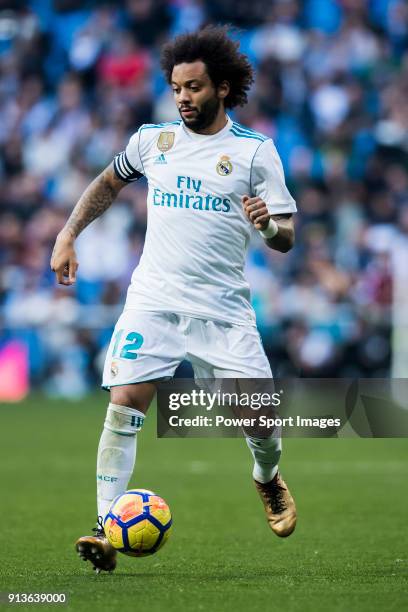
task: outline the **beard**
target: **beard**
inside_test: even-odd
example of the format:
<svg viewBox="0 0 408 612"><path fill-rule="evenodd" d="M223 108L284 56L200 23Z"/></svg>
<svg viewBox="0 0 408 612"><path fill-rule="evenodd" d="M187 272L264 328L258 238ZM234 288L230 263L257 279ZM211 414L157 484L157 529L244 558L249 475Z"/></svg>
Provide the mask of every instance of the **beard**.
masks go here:
<svg viewBox="0 0 408 612"><path fill-rule="evenodd" d="M182 119L184 123L187 127L193 131L199 131L208 128L214 121L219 111L220 105L220 101L218 98L214 97L202 104L201 110L196 112L195 116L191 118L186 118L180 113ZM191 110L196 110L193 106Z"/></svg>

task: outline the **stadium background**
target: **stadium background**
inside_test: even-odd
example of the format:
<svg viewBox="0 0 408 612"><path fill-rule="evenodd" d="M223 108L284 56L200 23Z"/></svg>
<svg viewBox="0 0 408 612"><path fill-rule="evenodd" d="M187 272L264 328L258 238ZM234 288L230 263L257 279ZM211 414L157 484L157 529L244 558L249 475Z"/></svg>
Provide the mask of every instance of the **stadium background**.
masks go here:
<svg viewBox="0 0 408 612"><path fill-rule="evenodd" d="M130 135L142 123L176 119L177 113L159 68L159 48L165 39L208 23L229 23L241 29L235 34L257 71L248 106L233 113L235 119L272 137L281 156L289 186L298 203L296 247L286 256L267 249L255 235L249 252L247 272L258 323L275 375L380 377L392 374L392 338L394 278L405 273L408 229L408 52L408 5L402 0L251 0L250 9L244 0L126 0L115 2L60 0L0 1L0 320L0 395L6 400L25 396L27 380L50 395L78 398L98 386L105 348L123 303L130 275L142 252L146 215L146 183L142 182L123 190L112 208L83 233L76 244L80 264L75 288L58 287L48 265L56 235L85 186L126 144Z"/></svg>
<svg viewBox="0 0 408 612"><path fill-rule="evenodd" d="M240 42L258 71L249 105L235 114L236 119L272 136L282 157L288 182L299 203L296 248L285 256L266 249L254 236L247 267L260 329L276 374L293 373L306 376L371 376L405 373L408 250L408 105L408 6L401 0L307 0L303 2L262 0L135 0L112 2L60 0L0 1L0 398L22 399L28 391L28 376L35 392L19 403L0 404L1 526L0 592L67 593L67 610L121 612L137 607L151 612L281 610L288 612L357 612L406 609L406 513L408 494L406 483L406 439L285 439L282 472L296 498L300 519L294 536L281 540L269 533L250 475L250 456L241 439L155 439L156 411L152 409L138 442L137 468L130 485L155 490L171 504L175 532L162 554L141 560L122 557L115 574L96 576L75 557L73 542L93 526L95 503L95 456L107 402L106 393L97 390L105 346L122 304L131 271L140 256L144 237L146 186L141 183L123 190L114 206L78 240L79 278L75 288L58 287L48 265L54 239L83 189L126 143L129 135L141 123L175 118L175 110L158 67L160 44L168 37L207 22L228 22L241 27Z"/></svg>

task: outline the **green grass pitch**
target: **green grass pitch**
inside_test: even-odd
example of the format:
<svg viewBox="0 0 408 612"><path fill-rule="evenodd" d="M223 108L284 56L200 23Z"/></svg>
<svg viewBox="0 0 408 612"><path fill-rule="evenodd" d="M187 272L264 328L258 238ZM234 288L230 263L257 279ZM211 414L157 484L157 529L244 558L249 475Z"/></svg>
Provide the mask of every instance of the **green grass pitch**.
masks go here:
<svg viewBox="0 0 408 612"><path fill-rule="evenodd" d="M18 405L0 405L1 544L0 591L67 593L69 601L62 609L74 610L211 612L236 611L323 611L402 610L406 604L407 550L407 462L408 440L341 439L337 440L293 439L285 441L281 469L297 501L299 520L294 536L282 541L270 532L250 476L252 461L244 440L230 439L155 439L156 416L153 408L139 437L137 466L131 485L151 489L166 498L173 512L174 530L166 546L151 558L133 559L120 555L116 573L95 575L88 564L79 560L74 550L75 539L92 529L95 513L95 455L109 395L100 392L79 403L52 401L36 396ZM17 609L37 608L19 605Z"/></svg>

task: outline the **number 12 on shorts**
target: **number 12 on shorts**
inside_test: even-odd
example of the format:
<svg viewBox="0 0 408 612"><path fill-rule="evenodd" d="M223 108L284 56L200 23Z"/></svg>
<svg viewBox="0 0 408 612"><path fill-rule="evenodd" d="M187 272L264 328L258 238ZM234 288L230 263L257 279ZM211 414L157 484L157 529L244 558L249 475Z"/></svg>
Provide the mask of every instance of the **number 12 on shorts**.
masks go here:
<svg viewBox="0 0 408 612"><path fill-rule="evenodd" d="M138 356L136 351L143 345L144 339L142 335L136 332L132 332L128 333L124 339L125 344L124 344L119 353L119 349L122 342L123 337L125 330L121 329L116 332L114 339L114 345L112 355L112 357L117 357L125 359L135 360Z"/></svg>

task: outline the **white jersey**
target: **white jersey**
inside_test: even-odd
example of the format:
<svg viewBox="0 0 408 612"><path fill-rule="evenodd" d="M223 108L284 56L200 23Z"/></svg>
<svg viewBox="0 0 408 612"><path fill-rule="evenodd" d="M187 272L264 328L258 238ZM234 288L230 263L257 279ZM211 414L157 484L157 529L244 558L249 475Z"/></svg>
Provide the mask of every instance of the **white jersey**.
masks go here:
<svg viewBox="0 0 408 612"><path fill-rule="evenodd" d="M281 161L271 139L238 124L229 119L226 126L214 135L197 134L186 128L182 121L154 125L145 124L132 136L124 152L117 155L114 160L115 173L124 181L131 182L145 175L148 181L147 226L144 249L139 263L133 273L125 307L149 311L173 312L199 318L225 321L236 324L255 324L255 316L250 300L249 286L244 275L244 265L251 227L242 210L241 197L245 195L261 197L266 203L271 214L296 212L296 205L285 185Z"/></svg>

